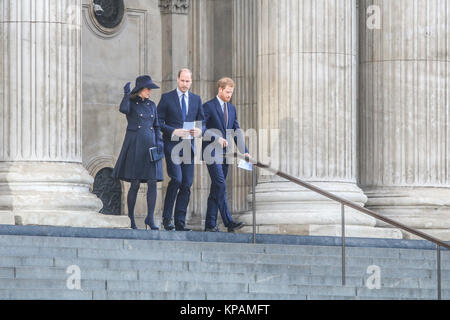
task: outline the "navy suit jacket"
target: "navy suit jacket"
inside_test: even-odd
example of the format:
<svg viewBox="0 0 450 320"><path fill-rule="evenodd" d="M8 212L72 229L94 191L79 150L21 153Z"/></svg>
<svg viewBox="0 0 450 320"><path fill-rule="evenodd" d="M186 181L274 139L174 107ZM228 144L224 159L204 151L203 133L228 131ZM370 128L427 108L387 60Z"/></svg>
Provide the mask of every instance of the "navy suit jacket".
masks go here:
<svg viewBox="0 0 450 320"><path fill-rule="evenodd" d="M183 141L182 139L175 141L171 141L172 135L174 130L183 128L182 110L179 97L176 89L167 93L163 94L157 108L159 122L163 136L164 143L167 152L171 152L174 146ZM189 98L188 111L185 122L204 121L204 116L201 98L197 95L189 92ZM194 141L192 138L191 143L191 147L194 152Z"/></svg>
<svg viewBox="0 0 450 320"><path fill-rule="evenodd" d="M227 103L228 109L228 122L226 125L225 122L223 112L219 101L216 96L215 98L207 102L203 105L203 109L205 118L202 130L203 130L204 138L202 144L203 153L207 146L216 141L220 137L227 140L227 130L234 130L234 140L238 148L240 153L248 153L248 150L245 144L245 141L238 122L236 109L234 105L230 103ZM219 130L221 134L217 134L212 131L209 131L211 129ZM211 156L215 157L215 152L213 151ZM226 152L226 147L221 151ZM210 133L205 135L205 134L207 131Z"/></svg>

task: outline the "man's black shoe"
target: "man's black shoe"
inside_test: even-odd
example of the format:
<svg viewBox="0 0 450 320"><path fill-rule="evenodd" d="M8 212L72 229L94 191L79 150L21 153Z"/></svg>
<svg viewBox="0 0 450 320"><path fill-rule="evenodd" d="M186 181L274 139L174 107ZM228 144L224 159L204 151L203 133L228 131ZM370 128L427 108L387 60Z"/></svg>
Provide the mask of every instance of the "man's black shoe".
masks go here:
<svg viewBox="0 0 450 320"><path fill-rule="evenodd" d="M175 227L175 230L178 231L183 231L188 232L193 230L185 227Z"/></svg>
<svg viewBox="0 0 450 320"><path fill-rule="evenodd" d="M163 225L165 230L170 231L176 228L175 227L170 221L163 221Z"/></svg>
<svg viewBox="0 0 450 320"><path fill-rule="evenodd" d="M238 230L242 228L243 226L244 228L244 224L243 222L239 222L239 223L234 222L229 225L231 226L228 226L228 232L235 232L233 231Z"/></svg>
<svg viewBox="0 0 450 320"><path fill-rule="evenodd" d="M220 230L216 227L214 228L205 228L205 232L220 232Z"/></svg>

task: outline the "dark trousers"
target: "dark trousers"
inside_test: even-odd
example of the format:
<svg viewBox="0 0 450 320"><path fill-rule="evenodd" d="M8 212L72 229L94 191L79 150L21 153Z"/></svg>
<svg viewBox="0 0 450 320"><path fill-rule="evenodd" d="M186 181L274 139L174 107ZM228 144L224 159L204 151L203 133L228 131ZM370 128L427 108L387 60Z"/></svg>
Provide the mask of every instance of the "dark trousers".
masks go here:
<svg viewBox="0 0 450 320"><path fill-rule="evenodd" d="M207 204L207 210L205 224L205 228L215 228L217 225L217 221L218 211L220 211L223 223L227 227L234 222L230 213L227 202L226 197L226 179L228 172L228 164L212 164L207 166L208 170L211 180L211 186Z"/></svg>
<svg viewBox="0 0 450 320"><path fill-rule="evenodd" d="M190 190L193 183L194 173L194 163L187 163L175 164L172 162L170 154L166 154L166 161L167 173L171 179L168 185L164 202L163 217L164 221L167 222L171 221L173 210L174 212L174 221L176 227L185 227L187 209L190 199L191 190Z"/></svg>
<svg viewBox="0 0 450 320"><path fill-rule="evenodd" d="M147 208L148 212L145 221L147 224L152 225L154 224L154 212L156 203L157 193L157 182L153 180L149 180L147 183L148 187L147 196ZM130 188L128 194L127 201L128 209L128 213L133 225L134 221L134 210L136 202L137 196L140 186L140 180L132 180Z"/></svg>

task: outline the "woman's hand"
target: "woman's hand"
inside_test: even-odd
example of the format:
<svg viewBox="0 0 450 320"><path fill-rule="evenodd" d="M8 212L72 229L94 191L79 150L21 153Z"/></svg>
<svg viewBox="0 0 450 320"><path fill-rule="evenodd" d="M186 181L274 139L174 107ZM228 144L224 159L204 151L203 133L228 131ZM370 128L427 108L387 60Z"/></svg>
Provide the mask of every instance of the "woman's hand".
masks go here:
<svg viewBox="0 0 450 320"><path fill-rule="evenodd" d="M130 88L131 82L129 82L125 85L124 89L124 93L125 95L129 95L131 93L131 89Z"/></svg>

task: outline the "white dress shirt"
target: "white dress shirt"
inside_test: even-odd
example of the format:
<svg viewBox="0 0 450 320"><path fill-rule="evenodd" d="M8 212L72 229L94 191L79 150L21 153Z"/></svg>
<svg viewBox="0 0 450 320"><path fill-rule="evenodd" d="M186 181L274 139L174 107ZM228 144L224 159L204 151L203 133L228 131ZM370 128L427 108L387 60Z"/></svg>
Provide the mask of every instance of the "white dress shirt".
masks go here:
<svg viewBox="0 0 450 320"><path fill-rule="evenodd" d="M218 95L217 98L220 104L223 114L224 114L224 107L225 103ZM227 107L227 111L229 111L228 109L228 105ZM229 112L228 113L229 115Z"/></svg>

